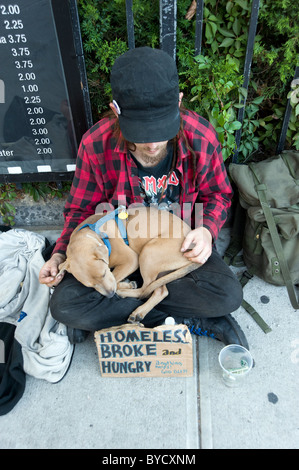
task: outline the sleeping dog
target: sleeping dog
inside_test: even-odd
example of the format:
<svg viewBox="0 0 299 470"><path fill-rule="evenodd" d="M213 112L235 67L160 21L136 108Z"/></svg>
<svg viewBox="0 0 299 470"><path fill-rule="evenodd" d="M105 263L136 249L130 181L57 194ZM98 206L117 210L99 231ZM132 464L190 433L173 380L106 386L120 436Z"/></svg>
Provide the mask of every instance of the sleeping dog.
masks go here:
<svg viewBox="0 0 299 470"><path fill-rule="evenodd" d="M182 277L199 267L198 263L190 262L181 251L181 246L187 234L191 229L185 222L170 212L143 206L126 210L122 206L117 209L106 214L97 214L89 217L77 227L71 235L66 254L66 261L59 266L60 272L68 271L80 282L88 287L92 287L104 296L111 297L116 294L122 297L133 297L148 300L131 313L127 322L141 322L147 313L169 294L165 284ZM126 281L127 277L139 268L143 281L142 287L136 288L136 283Z"/></svg>

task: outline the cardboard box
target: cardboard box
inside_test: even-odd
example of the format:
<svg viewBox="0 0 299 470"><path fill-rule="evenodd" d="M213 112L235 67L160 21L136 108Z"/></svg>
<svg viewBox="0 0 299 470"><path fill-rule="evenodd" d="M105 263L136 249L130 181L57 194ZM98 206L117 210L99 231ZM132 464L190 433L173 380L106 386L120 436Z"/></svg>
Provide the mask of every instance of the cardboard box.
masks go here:
<svg viewBox="0 0 299 470"><path fill-rule="evenodd" d="M126 324L121 326L96 331L94 335L99 357L101 375L104 377L188 377L193 375L193 356L192 337L186 325L163 325L153 328L146 328L141 325L130 324Z"/></svg>

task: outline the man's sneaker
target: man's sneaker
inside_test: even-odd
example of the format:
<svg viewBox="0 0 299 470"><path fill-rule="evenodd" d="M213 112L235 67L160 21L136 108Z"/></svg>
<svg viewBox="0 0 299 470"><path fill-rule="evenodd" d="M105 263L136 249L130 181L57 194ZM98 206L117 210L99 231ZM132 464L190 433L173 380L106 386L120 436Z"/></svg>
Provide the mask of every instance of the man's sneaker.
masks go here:
<svg viewBox="0 0 299 470"><path fill-rule="evenodd" d="M207 336L213 338L222 342L226 345L231 344L237 344L241 345L247 349L250 349L245 335L235 319L230 315L230 314L222 317L206 318L196 318L184 319L183 323L188 327L191 333L201 336Z"/></svg>
<svg viewBox="0 0 299 470"><path fill-rule="evenodd" d="M67 335L69 340L71 344L76 344L84 342L88 336L90 332L85 330L78 329L69 327L67 327Z"/></svg>

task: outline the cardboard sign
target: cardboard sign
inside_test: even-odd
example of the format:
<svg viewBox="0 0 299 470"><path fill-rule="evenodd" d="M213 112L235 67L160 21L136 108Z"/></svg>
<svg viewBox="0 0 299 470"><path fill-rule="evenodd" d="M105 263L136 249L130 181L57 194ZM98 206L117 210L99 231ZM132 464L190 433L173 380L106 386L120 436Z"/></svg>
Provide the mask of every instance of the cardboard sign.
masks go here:
<svg viewBox="0 0 299 470"><path fill-rule="evenodd" d="M153 328L146 328L141 325L126 324L121 326L96 331L94 336L98 351L101 375L105 377L185 377L193 376L193 358L192 337L186 325L163 325Z"/></svg>

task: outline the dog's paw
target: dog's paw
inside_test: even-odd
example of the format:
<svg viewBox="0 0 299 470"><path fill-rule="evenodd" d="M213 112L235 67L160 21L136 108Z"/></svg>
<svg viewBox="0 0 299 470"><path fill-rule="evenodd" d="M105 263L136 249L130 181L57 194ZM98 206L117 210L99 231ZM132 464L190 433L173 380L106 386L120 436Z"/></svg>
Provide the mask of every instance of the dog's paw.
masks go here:
<svg viewBox="0 0 299 470"><path fill-rule="evenodd" d="M118 297L122 298L126 298L127 296L122 290L117 288L116 293L118 296Z"/></svg>
<svg viewBox="0 0 299 470"><path fill-rule="evenodd" d="M131 316L130 316L127 321L127 323L128 323L140 326L144 326L142 322L141 324L141 321L137 319L131 318Z"/></svg>
<svg viewBox="0 0 299 470"><path fill-rule="evenodd" d="M141 306L135 310L131 313L127 320L128 323L141 323L141 322L144 318L145 314L144 316L143 311L141 311L141 307L143 306Z"/></svg>
<svg viewBox="0 0 299 470"><path fill-rule="evenodd" d="M121 290L122 289L136 289L137 287L137 283L134 281L125 280L120 282L119 281L117 288Z"/></svg>
<svg viewBox="0 0 299 470"><path fill-rule="evenodd" d="M136 281L130 281L130 285L132 289L137 289L138 286Z"/></svg>
<svg viewBox="0 0 299 470"><path fill-rule="evenodd" d="M138 323L138 322L135 315L132 314L128 317L127 322L130 323Z"/></svg>

